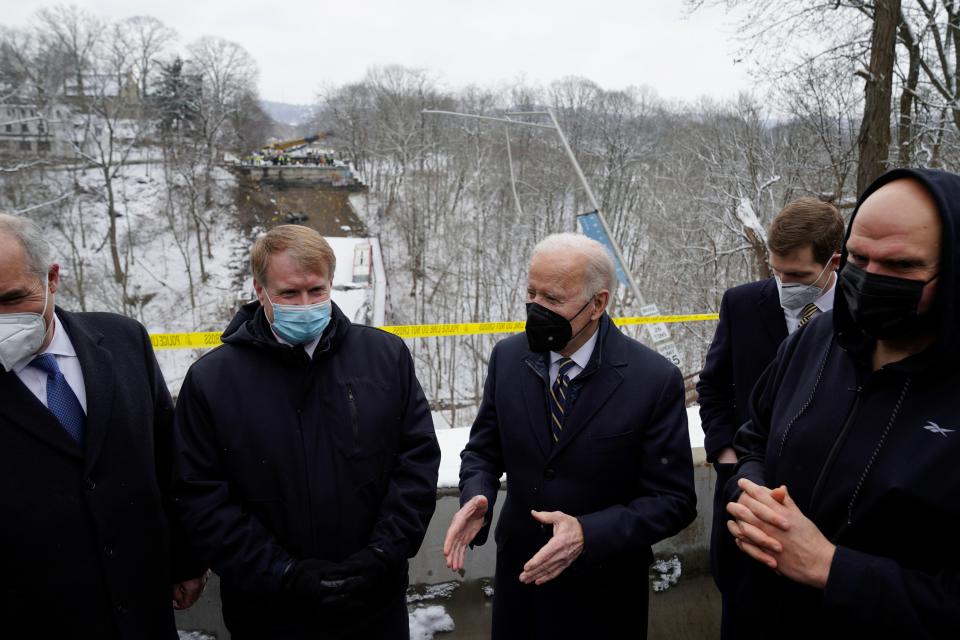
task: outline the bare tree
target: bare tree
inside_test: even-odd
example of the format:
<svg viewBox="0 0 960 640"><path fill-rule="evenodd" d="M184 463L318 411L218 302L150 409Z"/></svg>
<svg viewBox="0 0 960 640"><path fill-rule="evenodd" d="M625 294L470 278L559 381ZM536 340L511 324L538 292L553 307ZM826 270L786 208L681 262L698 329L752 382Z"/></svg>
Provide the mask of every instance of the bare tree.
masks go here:
<svg viewBox="0 0 960 640"><path fill-rule="evenodd" d="M88 94L85 84L89 74L94 72L105 24L98 17L87 11L73 6L58 5L54 7L42 9L35 14L34 21L35 31L45 42L45 48L50 54L59 56L63 61L64 66L69 69L74 84L68 90L76 96L84 96Z"/></svg>
<svg viewBox="0 0 960 640"><path fill-rule="evenodd" d="M145 100L150 93L150 81L157 63L177 37L176 32L154 17L146 16L135 16L121 21L117 26L117 37L123 41L125 46L130 52L133 77L137 82L141 99Z"/></svg>
<svg viewBox="0 0 960 640"><path fill-rule="evenodd" d="M896 38L901 13L900 0L875 0L874 16L872 29L869 66L865 74L866 81L863 119L859 132L859 143L860 158L857 177L857 192L861 193L886 170L891 138L890 131L890 122Z"/></svg>
<svg viewBox="0 0 960 640"><path fill-rule="evenodd" d="M218 37L206 36L188 46L190 70L201 78L202 90L198 114L212 165L218 160L219 153L231 145L230 119L246 104L251 94L255 95L255 90L258 74L256 63L245 49L236 43Z"/></svg>
<svg viewBox="0 0 960 640"><path fill-rule="evenodd" d="M143 139L147 126L142 117L142 104L133 72L134 58L128 44L115 27L104 33L91 73L82 74L85 82L78 84L78 94L72 98L83 117L77 124L83 132L83 137L76 145L77 154L100 173L105 194L109 224L107 236L112 260L114 281L125 288L126 278L117 222L122 214L118 208L115 181Z"/></svg>

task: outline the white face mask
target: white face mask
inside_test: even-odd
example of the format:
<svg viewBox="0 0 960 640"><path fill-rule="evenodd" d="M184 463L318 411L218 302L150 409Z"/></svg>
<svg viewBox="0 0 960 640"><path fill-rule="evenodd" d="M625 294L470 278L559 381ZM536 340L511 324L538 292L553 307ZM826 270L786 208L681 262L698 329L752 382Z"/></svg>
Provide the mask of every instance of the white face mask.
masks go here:
<svg viewBox="0 0 960 640"><path fill-rule="evenodd" d="M22 360L35 354L40 348L46 335L46 325L44 321L44 315L48 304L49 292L48 283L44 281L45 298L43 311L39 314L30 312L0 314L0 365L6 371L11 371L15 365Z"/></svg>
<svg viewBox="0 0 960 640"><path fill-rule="evenodd" d="M820 281L830 264L828 261L820 271L820 276L819 274L812 284L804 284L801 282L789 282L785 284L780 280L780 276L774 276L777 280L777 291L780 295L780 306L786 309L801 309L823 295L823 287L818 287L816 283Z"/></svg>

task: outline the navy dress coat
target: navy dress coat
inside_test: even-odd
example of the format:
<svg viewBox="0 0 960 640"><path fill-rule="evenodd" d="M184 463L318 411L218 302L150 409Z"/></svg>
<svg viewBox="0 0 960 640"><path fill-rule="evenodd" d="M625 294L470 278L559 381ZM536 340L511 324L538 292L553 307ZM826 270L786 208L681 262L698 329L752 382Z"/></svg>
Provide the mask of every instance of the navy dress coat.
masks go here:
<svg viewBox="0 0 960 640"><path fill-rule="evenodd" d="M726 527L727 517L722 489L731 476L735 465L717 463L716 458L722 450L733 445L735 433L748 418L748 401L751 391L765 369L775 357L779 346L788 335L784 313L781 307L775 277L750 283L728 289L722 298L718 324L697 386L707 459L714 463L717 474L713 507L714 511L710 551L712 572L718 587L725 595L725 620L730 614L730 593L742 572L743 554L736 546Z"/></svg>
<svg viewBox="0 0 960 640"><path fill-rule="evenodd" d="M107 313L72 313L55 309L75 348L83 374L87 398L86 447L80 448L53 415L12 372L0 372L0 536L0 612L5 636L20 638L86 638L136 640L169 640L177 638L171 602L172 582L198 576L202 569L193 562L181 544L176 543L177 566L172 565L172 532L165 495L170 467L173 406L144 327L131 319Z"/></svg>
<svg viewBox="0 0 960 640"><path fill-rule="evenodd" d="M663 357L620 332L605 314L601 319L597 344L586 368L572 381L578 397L568 411L561 439L554 445L549 431L547 355L530 352L523 333L500 341L492 351L482 402L462 458L460 477L461 504L482 493L493 506L503 471L507 474L506 499L495 532L497 554L493 610L493 638L647 637L648 566L652 560L651 545L682 530L694 519L696 500L681 373ZM521 585L518 578L524 564L551 538L551 530L531 518L530 510L559 511L579 518L584 534L584 550L577 560L555 579L541 586ZM473 542L482 545L489 530L484 527Z"/></svg>

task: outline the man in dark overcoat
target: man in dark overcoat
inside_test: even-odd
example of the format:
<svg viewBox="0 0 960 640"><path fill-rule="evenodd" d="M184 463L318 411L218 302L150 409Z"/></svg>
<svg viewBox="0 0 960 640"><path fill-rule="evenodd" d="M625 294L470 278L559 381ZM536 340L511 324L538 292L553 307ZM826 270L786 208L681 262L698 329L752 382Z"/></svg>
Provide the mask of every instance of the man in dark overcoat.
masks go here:
<svg viewBox="0 0 960 640"><path fill-rule="evenodd" d="M605 311L616 282L614 265L601 244L577 234L558 234L544 239L534 250L527 277L528 314L525 333L500 341L492 351L481 405L462 458L460 475L461 507L449 527L444 547L448 567L461 569L467 545L484 543L503 472L507 477L506 499L495 532L497 551L493 609L493 638L645 638L647 628L648 566L652 560L651 545L680 531L694 519L696 500L682 378L679 369L658 354L620 332Z"/></svg>
<svg viewBox="0 0 960 640"><path fill-rule="evenodd" d="M844 230L843 218L832 204L808 197L789 202L771 222L768 233L769 264L772 276L763 280L740 285L727 290L722 297L718 324L697 386L706 455L716 471L710 551L711 571L722 596L722 638L726 638L738 612L735 596L747 560L737 548L726 527L728 517L723 489L732 474L737 459L733 446L735 432L748 418L748 398L761 374L773 359L782 341L817 316L832 309L836 290L836 272Z"/></svg>
<svg viewBox="0 0 960 640"><path fill-rule="evenodd" d="M0 610L5 636L20 638L87 638L131 640L176 639L172 601L178 609L192 605L202 590L205 573L174 531L167 496L171 455L172 402L144 328L134 320L108 313L71 313L54 305L60 282L59 265L50 261L42 230L26 219L0 214L0 409L0 548L5 549L0 564Z"/></svg>

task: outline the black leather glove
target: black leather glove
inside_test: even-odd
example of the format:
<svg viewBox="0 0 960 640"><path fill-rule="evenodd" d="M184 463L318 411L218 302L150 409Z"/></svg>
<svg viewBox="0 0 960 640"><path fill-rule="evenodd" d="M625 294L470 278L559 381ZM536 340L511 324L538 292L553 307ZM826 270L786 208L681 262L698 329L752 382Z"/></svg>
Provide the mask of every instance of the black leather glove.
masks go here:
<svg viewBox="0 0 960 640"><path fill-rule="evenodd" d="M389 563L383 551L375 547L366 547L333 566L327 575L327 579L343 581L337 594L360 593L372 590L381 584L389 569Z"/></svg>
<svg viewBox="0 0 960 640"><path fill-rule="evenodd" d="M356 589L359 578L346 575L340 576L333 576L332 571L340 565L319 559L296 560L288 569L284 575L282 584L285 591L297 598L315 602L321 602L330 597Z"/></svg>

